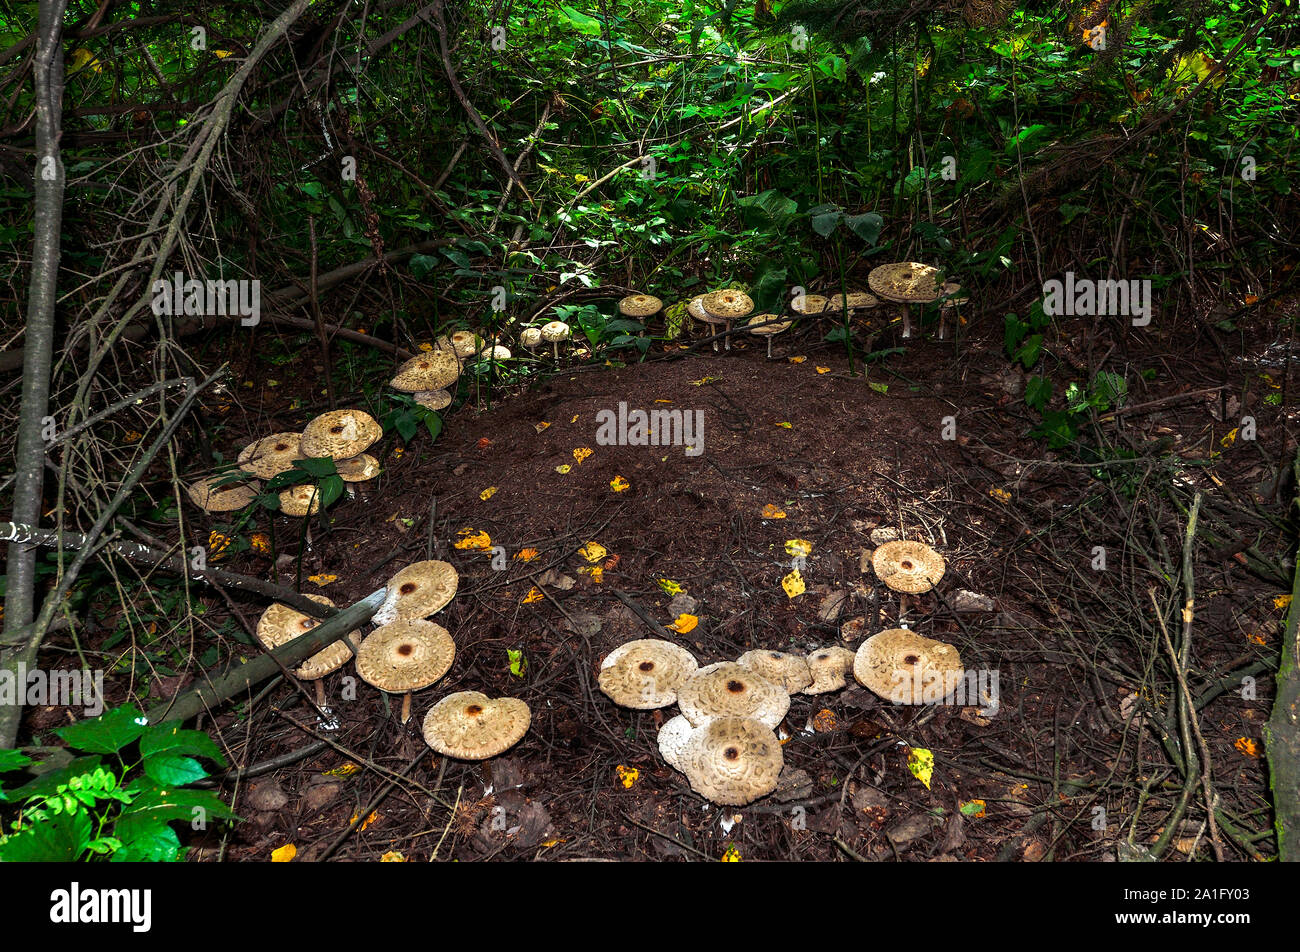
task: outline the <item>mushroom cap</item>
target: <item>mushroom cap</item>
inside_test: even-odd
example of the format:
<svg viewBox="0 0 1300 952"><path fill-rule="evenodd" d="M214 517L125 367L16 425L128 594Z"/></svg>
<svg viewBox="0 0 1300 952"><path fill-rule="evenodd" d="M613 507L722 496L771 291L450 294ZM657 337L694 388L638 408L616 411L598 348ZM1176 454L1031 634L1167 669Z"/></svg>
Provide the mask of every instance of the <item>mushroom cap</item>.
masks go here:
<svg viewBox="0 0 1300 952"><path fill-rule="evenodd" d="M552 321L544 325L541 329L542 338L547 342L557 342L569 339L570 335L570 329L568 324L560 321Z"/></svg>
<svg viewBox="0 0 1300 952"><path fill-rule="evenodd" d="M432 391L446 388L457 380L461 371L460 362L451 350L435 350L417 355L400 365L389 385L401 391L410 392Z"/></svg>
<svg viewBox="0 0 1300 952"><path fill-rule="evenodd" d="M734 662L719 662L701 668L677 689L677 699L681 712L694 726L701 726L715 718L728 716L753 717L774 728L787 713L790 702L789 694L781 687L767 680L749 668Z"/></svg>
<svg viewBox="0 0 1300 952"><path fill-rule="evenodd" d="M320 510L320 497L315 485L311 483L305 483L296 485L279 492L280 510L283 514L297 517L313 515Z"/></svg>
<svg viewBox="0 0 1300 952"><path fill-rule="evenodd" d="M752 670L768 681L782 688L788 693L799 692L812 683L813 679L807 660L804 656L779 651L762 649L747 651L737 659L737 663Z"/></svg>
<svg viewBox="0 0 1300 952"><path fill-rule="evenodd" d="M703 296L702 306L706 312L716 317L720 317L726 320L733 320L750 314L753 310L754 305L752 299L745 293L732 289L725 289L709 293Z"/></svg>
<svg viewBox="0 0 1300 952"><path fill-rule="evenodd" d="M453 401L453 395L447 390L418 391L412 395L415 402L431 410L441 410L449 406Z"/></svg>
<svg viewBox="0 0 1300 952"><path fill-rule="evenodd" d="M681 770L681 757L692 733L697 730L684 716L679 714L666 721L659 730L657 741L660 752L666 762L675 769Z"/></svg>
<svg viewBox="0 0 1300 952"><path fill-rule="evenodd" d="M246 446L239 454L237 460L242 470L264 479L269 479L281 473L292 469L294 460L303 458L300 448L301 434L288 432L270 434Z"/></svg>
<svg viewBox="0 0 1300 952"><path fill-rule="evenodd" d="M239 510L251 504L257 496L256 484L228 483L221 485L216 484L229 478L229 474L220 474L197 481L187 487L187 494L194 503L208 512L223 512Z"/></svg>
<svg viewBox="0 0 1300 952"><path fill-rule="evenodd" d="M791 303L791 310L798 314L808 315L821 313L826 310L829 302L827 298L821 295L811 294L804 294L794 298Z"/></svg>
<svg viewBox="0 0 1300 952"><path fill-rule="evenodd" d="M919 594L931 590L944 575L946 566L943 557L930 546L920 542L907 540L897 540L884 543L876 548L872 556L872 565L876 575L892 589L908 594Z"/></svg>
<svg viewBox="0 0 1300 952"><path fill-rule="evenodd" d="M618 303L618 308L621 314L631 317L647 317L653 315L663 308L663 303L661 299L652 295L636 293L622 298Z"/></svg>
<svg viewBox="0 0 1300 952"><path fill-rule="evenodd" d="M708 314L703 305L703 296L696 296L690 300L687 306L687 311L693 318L710 324L725 323L725 318L716 318Z"/></svg>
<svg viewBox="0 0 1300 952"><path fill-rule="evenodd" d="M757 327L749 326L778 320L778 315L767 313L752 316L746 323L749 332L757 335L768 336L781 333L789 329L792 325L792 321L784 321L770 324L764 327Z"/></svg>
<svg viewBox="0 0 1300 952"><path fill-rule="evenodd" d="M698 661L689 651L669 641L658 639L641 639L624 643L613 650L602 661L598 681L601 691L618 705L634 709L644 710L664 707L677 702L679 688L698 668Z"/></svg>
<svg viewBox="0 0 1300 952"><path fill-rule="evenodd" d="M969 302L970 298L959 283L953 282L945 282L942 287L942 295L948 298L944 303L945 306L952 306L965 304Z"/></svg>
<svg viewBox="0 0 1300 952"><path fill-rule="evenodd" d="M402 619L374 630L361 642L356 661L356 671L364 681L387 693L404 693L428 687L444 676L452 665L455 655L455 643L448 631L438 624L420 619Z"/></svg>
<svg viewBox="0 0 1300 952"><path fill-rule="evenodd" d="M716 804L739 806L750 803L773 792L784 764L780 741L768 726L752 718L729 716L716 718L706 725L692 732L680 757L682 769L694 790Z"/></svg>
<svg viewBox="0 0 1300 952"><path fill-rule="evenodd" d="M484 358L501 361L510 359L512 354L508 347L501 345L494 345L490 346L486 346L480 351L478 356Z"/></svg>
<svg viewBox="0 0 1300 952"><path fill-rule="evenodd" d="M482 337L469 330L458 330L447 336L440 337L434 344L434 351L443 351L453 354L459 358L471 357L482 348L485 342Z"/></svg>
<svg viewBox="0 0 1300 952"><path fill-rule="evenodd" d="M423 721L424 738L431 748L445 756L467 760L482 760L498 755L511 747L523 737L530 725L531 713L526 703L516 698L493 699L475 690L450 694L432 707Z"/></svg>
<svg viewBox="0 0 1300 952"><path fill-rule="evenodd" d="M392 576L386 584L386 598L373 617L373 623L382 627L400 619L423 619L437 612L452 600L457 590L458 574L452 564L442 561L431 560L413 563Z"/></svg>
<svg viewBox="0 0 1300 952"><path fill-rule="evenodd" d="M887 629L865 640L859 648L854 659L853 672L858 682L881 697L899 704L918 704L939 701L951 693L964 671L957 649L952 645L923 637L907 629Z"/></svg>
<svg viewBox="0 0 1300 952"><path fill-rule="evenodd" d="M851 310L871 309L879 306L879 300L873 295L863 292L851 292L846 295L842 294L833 295L829 300L828 305L832 310L840 310L846 307Z"/></svg>
<svg viewBox="0 0 1300 952"><path fill-rule="evenodd" d="M380 467L379 460L368 454L364 453L352 458L336 460L335 465L338 475L346 482L363 482L372 479L379 474Z"/></svg>
<svg viewBox="0 0 1300 952"><path fill-rule="evenodd" d="M525 327L520 334L520 340L522 345L527 349L531 350L539 346L542 341L542 332L540 328L534 327Z"/></svg>
<svg viewBox="0 0 1300 952"><path fill-rule="evenodd" d="M811 684L803 689L802 693L812 695L826 693L844 688L847 682L847 674L852 669L855 659L855 653L841 646L829 646L812 651L806 658L813 679Z"/></svg>
<svg viewBox="0 0 1300 952"><path fill-rule="evenodd" d="M303 454L310 457L331 457L337 459L354 457L364 452L384 434L378 422L366 412L355 409L343 409L324 413L312 420L303 431L300 447Z"/></svg>
<svg viewBox="0 0 1300 952"><path fill-rule="evenodd" d="M879 297L890 301L906 303L930 303L942 294L942 287L938 282L939 268L915 262L902 262L878 266L868 274L868 283L872 291Z"/></svg>
<svg viewBox="0 0 1300 952"><path fill-rule="evenodd" d="M319 625L321 621L282 603L272 603L259 619L256 631L257 638L268 651L276 648L308 632ZM351 658L360 641L360 631L356 630L349 633L344 639L334 642L302 662L294 672L295 676L304 680L316 680L344 666ZM311 600L335 608L334 602L325 596L309 594Z"/></svg>

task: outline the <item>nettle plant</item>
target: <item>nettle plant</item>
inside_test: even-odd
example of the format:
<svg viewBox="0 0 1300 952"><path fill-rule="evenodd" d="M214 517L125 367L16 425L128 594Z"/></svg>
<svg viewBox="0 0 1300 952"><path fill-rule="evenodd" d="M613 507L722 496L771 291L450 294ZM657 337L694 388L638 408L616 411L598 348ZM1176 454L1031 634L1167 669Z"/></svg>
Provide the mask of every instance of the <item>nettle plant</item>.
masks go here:
<svg viewBox="0 0 1300 952"><path fill-rule="evenodd" d="M234 818L234 812L213 793L186 786L209 775L200 758L225 767L226 761L218 746L202 731L182 729L179 721L150 725L138 708L128 705L108 711L102 716L53 731L76 756L69 762L13 789L5 788L4 780L31 767L34 759L20 750L0 750L0 809L14 808L17 814L0 831L0 862L68 862L106 857L115 862L132 861L174 862L184 859L186 850L172 824L182 823L199 832L215 821Z"/></svg>

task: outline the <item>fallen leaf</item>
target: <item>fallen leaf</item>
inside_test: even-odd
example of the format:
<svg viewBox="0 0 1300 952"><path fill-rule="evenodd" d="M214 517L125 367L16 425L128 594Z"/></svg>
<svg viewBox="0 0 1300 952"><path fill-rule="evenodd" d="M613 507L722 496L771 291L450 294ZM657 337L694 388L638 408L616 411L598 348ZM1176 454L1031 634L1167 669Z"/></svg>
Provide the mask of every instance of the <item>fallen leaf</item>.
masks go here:
<svg viewBox="0 0 1300 952"><path fill-rule="evenodd" d="M575 414L572 418L570 422L574 424L578 421L580 414Z"/></svg>
<svg viewBox="0 0 1300 952"><path fill-rule="evenodd" d="M666 578L660 578L656 581L662 591L671 596L676 596L684 591L682 587L674 581Z"/></svg>
<svg viewBox="0 0 1300 952"><path fill-rule="evenodd" d="M349 761L337 767L327 771L323 772L324 776L347 777L359 772L361 768L356 764Z"/></svg>
<svg viewBox="0 0 1300 952"><path fill-rule="evenodd" d="M543 593L533 586L522 601L522 604L530 604L542 600L544 597Z"/></svg>
<svg viewBox="0 0 1300 952"><path fill-rule="evenodd" d="M588 562L592 563L602 560L608 553L605 547L594 541L589 541L578 550L578 554L582 556Z"/></svg>
<svg viewBox="0 0 1300 952"><path fill-rule="evenodd" d="M830 372L831 368L827 367L820 366L816 366L815 369L818 374L824 374Z"/></svg>
<svg viewBox="0 0 1300 952"><path fill-rule="evenodd" d="M788 358L789 362L795 364L799 364L807 360L806 356L792 356Z"/></svg>
<svg viewBox="0 0 1300 952"><path fill-rule="evenodd" d="M565 840L557 837L552 837L545 840L540 845L547 848L553 847L561 843L565 842Z"/></svg>
<svg viewBox="0 0 1300 952"><path fill-rule="evenodd" d="M477 448L481 450L485 449L490 446L492 442L489 438L485 437L481 437L477 442Z"/></svg>
<svg viewBox="0 0 1300 952"><path fill-rule="evenodd" d="M577 464L579 465L593 454L594 450L584 447L582 448L577 448L573 450L573 456Z"/></svg>
<svg viewBox="0 0 1300 952"><path fill-rule="evenodd" d="M488 501L497 491L497 486L490 486L482 491L479 495L479 498L483 501Z"/></svg>
<svg viewBox="0 0 1300 952"><path fill-rule="evenodd" d="M367 829L373 822L379 818L379 813L375 811L365 818L356 831L361 832ZM356 823L360 814L354 813L348 823Z"/></svg>
<svg viewBox="0 0 1300 952"><path fill-rule="evenodd" d="M1252 294L1248 294L1244 296L1244 301L1246 305L1253 305L1257 303L1259 299L1257 295Z"/></svg>
<svg viewBox="0 0 1300 952"><path fill-rule="evenodd" d="M813 716L812 721L814 730L819 733L826 733L834 730L837 724L837 718L834 712L828 709L821 709Z"/></svg>
<svg viewBox="0 0 1300 952"><path fill-rule="evenodd" d="M392 454L394 458L400 458L404 452L404 448L400 446L395 446L393 449L393 454Z"/></svg>
<svg viewBox="0 0 1300 952"><path fill-rule="evenodd" d="M234 540L229 536L213 530L209 535L208 540L209 555L214 560L221 558Z"/></svg>
<svg viewBox="0 0 1300 952"><path fill-rule="evenodd" d="M994 498L1003 503L1008 503L1011 499L1011 494L1007 491L996 487L989 490L989 495Z"/></svg>
<svg viewBox="0 0 1300 952"><path fill-rule="evenodd" d="M621 559L621 555L615 554L608 559L603 566L605 570L614 570L618 565Z"/></svg>
<svg viewBox="0 0 1300 952"><path fill-rule="evenodd" d="M617 775L623 787L626 789L632 788L639 778L639 770L635 768L630 768L620 764L616 768Z"/></svg>
<svg viewBox="0 0 1300 952"><path fill-rule="evenodd" d="M465 550L490 550L492 545L490 536L484 531L476 530L472 528L459 529L458 535L463 536L460 540L454 543L454 548Z"/></svg>
<svg viewBox="0 0 1300 952"><path fill-rule="evenodd" d="M706 376L698 380L690 381L691 385L699 387L719 379L721 378L710 376Z"/></svg>
<svg viewBox="0 0 1300 952"><path fill-rule="evenodd" d="M783 578L781 584L783 589L789 598L792 599L802 594L806 591L806 586L799 571L793 570Z"/></svg>
<svg viewBox="0 0 1300 952"><path fill-rule="evenodd" d="M538 558L538 550L530 547L520 550L513 558L520 561L526 562L530 562Z"/></svg>
<svg viewBox="0 0 1300 952"><path fill-rule="evenodd" d="M308 575L308 579L315 584L322 587L331 583L338 579L338 575L328 574Z"/></svg>
<svg viewBox="0 0 1300 952"><path fill-rule="evenodd" d="M1233 444L1235 441L1240 428L1238 427L1233 427L1224 437L1220 439L1220 445L1226 448Z"/></svg>
<svg viewBox="0 0 1300 952"><path fill-rule="evenodd" d="M1285 609L1292 603L1292 596L1289 594L1282 594L1277 596L1273 600L1273 605L1275 609Z"/></svg>
<svg viewBox="0 0 1300 952"><path fill-rule="evenodd" d="M562 464L555 468L556 472L562 475L567 474L571 471L571 466L568 464Z"/></svg>
<svg viewBox="0 0 1300 952"><path fill-rule="evenodd" d="M1254 758L1258 758L1259 754L1258 744L1252 739L1243 737L1234 742L1234 746L1241 754Z"/></svg>
<svg viewBox="0 0 1300 952"><path fill-rule="evenodd" d="M911 773L929 790L934 767L934 756L931 750L920 748L910 748L908 752L907 765Z"/></svg>
<svg viewBox="0 0 1300 952"><path fill-rule="evenodd" d="M814 544L807 540L799 539L792 539L785 542L785 552L792 557L799 557L806 558L811 554Z"/></svg>
<svg viewBox="0 0 1300 952"><path fill-rule="evenodd" d="M579 574L588 574L594 583L600 584L603 580L603 567L599 566L587 566L579 568Z"/></svg>
<svg viewBox="0 0 1300 952"><path fill-rule="evenodd" d="M888 384L877 382L870 382L869 385L872 390L882 394L887 394L888 390Z"/></svg>
<svg viewBox="0 0 1300 952"><path fill-rule="evenodd" d="M667 626L670 629L682 634L688 633L696 628L698 624L698 617L688 613L681 613L673 623Z"/></svg>
<svg viewBox="0 0 1300 952"><path fill-rule="evenodd" d="M539 434L552 425L548 422L543 421L535 424L535 431Z"/></svg>
<svg viewBox="0 0 1300 952"><path fill-rule="evenodd" d="M620 492L624 491L630 487L630 483L621 476L617 476L612 480L611 480L609 484L613 492Z"/></svg>
<svg viewBox="0 0 1300 952"><path fill-rule="evenodd" d="M975 799L968 801L959 801L959 809L963 815L979 819L986 817L986 802L982 799Z"/></svg>
<svg viewBox="0 0 1300 952"><path fill-rule="evenodd" d="M419 349L424 352L431 352L433 349L433 345L428 342L423 342L419 345Z"/></svg>
<svg viewBox="0 0 1300 952"><path fill-rule="evenodd" d="M740 852L734 844L729 844L720 861L723 862L741 862L742 858Z"/></svg>
<svg viewBox="0 0 1300 952"><path fill-rule="evenodd" d="M399 851L389 851L381 855L380 862L405 862L407 861L403 854Z"/></svg>
<svg viewBox="0 0 1300 952"><path fill-rule="evenodd" d="M142 437L142 434L138 431L132 430L123 435L126 442L131 443L139 441Z"/></svg>
<svg viewBox="0 0 1300 952"><path fill-rule="evenodd" d="M509 664L509 669L512 675L522 678L527 669L528 664L527 660L524 656L522 649L507 649L507 653Z"/></svg>
<svg viewBox="0 0 1300 952"><path fill-rule="evenodd" d="M670 404L674 402L668 399L657 399L654 401L655 403Z"/></svg>
<svg viewBox="0 0 1300 952"><path fill-rule="evenodd" d="M778 508L774 505L769 503L764 506L761 514L763 518L770 519L781 519L786 518L786 513Z"/></svg>
<svg viewBox="0 0 1300 952"><path fill-rule="evenodd" d="M271 856L271 862L290 862L296 857L297 851L296 846L291 843L283 846L272 851Z"/></svg>

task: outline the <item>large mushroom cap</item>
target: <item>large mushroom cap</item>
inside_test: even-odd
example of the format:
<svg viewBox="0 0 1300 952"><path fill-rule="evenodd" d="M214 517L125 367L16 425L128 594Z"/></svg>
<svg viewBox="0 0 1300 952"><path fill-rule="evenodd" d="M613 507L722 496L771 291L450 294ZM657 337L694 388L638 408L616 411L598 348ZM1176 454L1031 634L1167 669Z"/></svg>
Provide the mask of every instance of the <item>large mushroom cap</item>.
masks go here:
<svg viewBox="0 0 1300 952"><path fill-rule="evenodd" d="M387 582L385 600L373 617L374 624L382 626L388 625L400 618L407 619L423 619L437 612L453 599L458 586L458 574L451 564L443 561L431 560L414 563L399 571Z"/></svg>
<svg viewBox="0 0 1300 952"><path fill-rule="evenodd" d="M269 652L310 631L323 622L282 603L272 603L260 617L256 630L256 637ZM299 678L305 680L317 680L342 667L350 660L360 640L360 630L348 633L344 639L334 642L301 663L294 673ZM319 595L306 595L312 600L330 607L336 607L328 597Z"/></svg>
<svg viewBox="0 0 1300 952"><path fill-rule="evenodd" d="M919 594L931 590L943 576L946 568L944 559L936 550L921 542L906 540L898 540L885 543L876 548L872 556L872 563L875 574L891 588L906 594Z"/></svg>
<svg viewBox="0 0 1300 952"><path fill-rule="evenodd" d="M676 769L681 770L681 757L692 733L697 730L684 716L679 714L666 721L660 729L657 738L658 746L661 754L669 765Z"/></svg>
<svg viewBox="0 0 1300 952"><path fill-rule="evenodd" d="M747 330L751 333L762 336L770 336L785 332L793 325L791 321L778 321L778 315L767 313L752 316L746 323ZM765 324L768 326L753 326Z"/></svg>
<svg viewBox="0 0 1300 952"><path fill-rule="evenodd" d="M879 266L868 274L868 284L877 296L886 300L903 303L926 303L934 301L944 292L937 279L940 272L938 268L915 262L902 262Z"/></svg>
<svg viewBox="0 0 1300 952"><path fill-rule="evenodd" d="M533 350L542 343L542 333L540 328L534 327L527 327L522 330L520 334L520 341L523 346L529 350Z"/></svg>
<svg viewBox="0 0 1300 952"><path fill-rule="evenodd" d="M618 308L621 314L631 317L647 317L653 315L662 309L663 303L661 299L652 295L638 293L624 297L618 303Z"/></svg>
<svg viewBox="0 0 1300 952"><path fill-rule="evenodd" d="M750 803L772 792L775 788L784 763L780 741L769 727L755 719L740 717L718 717L692 733L679 759L693 790L716 804L741 806Z"/></svg>
<svg viewBox="0 0 1300 952"><path fill-rule="evenodd" d="M724 289L704 295L702 303L705 312L728 321L744 317L752 312L754 305L752 299L745 293L732 289Z"/></svg>
<svg viewBox="0 0 1300 952"><path fill-rule="evenodd" d="M623 644L613 650L603 659L598 681L601 691L618 705L634 709L645 710L668 706L676 702L678 689L698 668L698 661L689 651L669 641L658 639L640 639Z"/></svg>
<svg viewBox="0 0 1300 952"><path fill-rule="evenodd" d="M840 646L831 646L815 650L807 656L807 662L813 679L811 684L803 689L803 693L811 695L826 693L844 688L847 682L847 672L851 670L855 660L854 652Z"/></svg>
<svg viewBox="0 0 1300 952"><path fill-rule="evenodd" d="M242 470L267 480L293 468L293 461L303 458L300 448L301 434L289 432L271 434L248 445L239 454L237 460Z"/></svg>
<svg viewBox="0 0 1300 952"><path fill-rule="evenodd" d="M747 651L737 659L737 663L754 671L768 681L782 688L788 693L799 692L812 683L813 679L807 660L803 656L779 651L763 649Z"/></svg>
<svg viewBox="0 0 1300 952"><path fill-rule="evenodd" d="M387 693L402 693L420 690L434 683L445 675L452 665L455 654L455 644L449 632L439 624L419 619L403 619L378 628L364 639L357 654L356 669L362 680Z"/></svg>
<svg viewBox="0 0 1300 952"><path fill-rule="evenodd" d="M441 390L458 380L461 370L460 364L455 354L449 350L436 350L419 354L400 365L390 383L393 388L412 393Z"/></svg>
<svg viewBox="0 0 1300 952"><path fill-rule="evenodd" d="M310 457L331 457L337 459L351 458L361 454L383 435L382 429L376 420L364 411L352 409L325 412L310 422L303 432L300 447L303 454Z"/></svg>
<svg viewBox="0 0 1300 952"><path fill-rule="evenodd" d="M482 337L469 330L458 330L448 336L440 337L434 344L434 352L443 351L453 355L458 358L470 357L479 351L485 343Z"/></svg>
<svg viewBox="0 0 1300 952"><path fill-rule="evenodd" d="M570 329L568 324L560 321L553 321L544 325L541 329L542 338L547 342L556 342L567 340L570 336Z"/></svg>
<svg viewBox="0 0 1300 952"><path fill-rule="evenodd" d="M865 640L857 651L853 666L854 677L863 685L881 697L899 704L936 703L951 694L964 673L958 651L950 644L926 638L906 629L887 629Z"/></svg>
<svg viewBox="0 0 1300 952"><path fill-rule="evenodd" d="M436 390L434 391L423 391L414 393L413 398L415 402L431 410L443 410L453 402L452 394L446 390Z"/></svg>
<svg viewBox="0 0 1300 952"><path fill-rule="evenodd" d="M467 760L483 760L500 754L518 742L525 735L531 720L531 714L526 702L513 698L492 699L480 692L466 691L449 695L440 701L428 712L423 723L423 734L430 747L444 756Z"/></svg>
<svg viewBox="0 0 1300 952"><path fill-rule="evenodd" d="M346 482L365 482L377 476L380 469L379 460L368 454L364 453L354 458L335 460L337 474Z"/></svg>
<svg viewBox="0 0 1300 952"><path fill-rule="evenodd" d="M759 675L749 668L734 662L719 662L701 668L677 689L680 712L695 726L701 726L714 718L728 716L753 717L774 728L788 712L790 700L788 692Z"/></svg>
<svg viewBox="0 0 1300 952"><path fill-rule="evenodd" d="M297 517L313 515L320 510L320 495L315 485L310 483L296 485L279 492L280 510L285 515Z"/></svg>
<svg viewBox="0 0 1300 952"><path fill-rule="evenodd" d="M796 295L791 304L791 310L797 314L806 315L819 314L825 311L828 305L828 299L822 295L810 294Z"/></svg>
<svg viewBox="0 0 1300 952"><path fill-rule="evenodd" d="M239 510L249 505L255 500L257 493L255 485L236 483L217 484L229 478L227 473L197 481L187 487L187 494L194 503L208 512L223 512Z"/></svg>

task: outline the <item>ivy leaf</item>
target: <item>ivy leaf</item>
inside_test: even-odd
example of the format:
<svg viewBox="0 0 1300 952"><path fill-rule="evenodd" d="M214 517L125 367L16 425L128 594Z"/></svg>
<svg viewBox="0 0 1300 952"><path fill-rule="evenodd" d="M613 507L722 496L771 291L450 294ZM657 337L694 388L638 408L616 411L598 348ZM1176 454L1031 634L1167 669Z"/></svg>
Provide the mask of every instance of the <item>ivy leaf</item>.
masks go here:
<svg viewBox="0 0 1300 952"><path fill-rule="evenodd" d="M141 711L133 705L125 705L104 713L101 717L84 721L55 730L54 734L72 747L88 752L106 754L116 753L140 737L146 729L147 723Z"/></svg>

